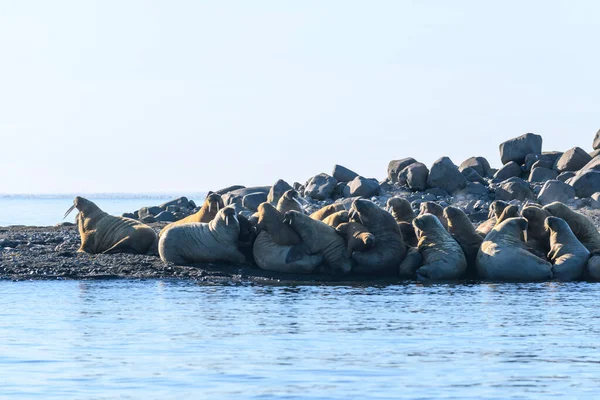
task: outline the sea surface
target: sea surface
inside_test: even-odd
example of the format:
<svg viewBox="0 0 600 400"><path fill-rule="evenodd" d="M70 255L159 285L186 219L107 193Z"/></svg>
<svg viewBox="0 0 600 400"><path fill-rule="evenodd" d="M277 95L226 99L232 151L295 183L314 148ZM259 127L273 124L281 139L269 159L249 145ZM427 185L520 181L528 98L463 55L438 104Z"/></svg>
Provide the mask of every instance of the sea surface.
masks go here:
<svg viewBox="0 0 600 400"><path fill-rule="evenodd" d="M20 225L37 226L52 226L62 222L64 215L68 208L72 206L75 195L0 195L0 226ZM137 194L133 195L113 194L92 194L83 196L95 202L102 210L113 215L120 215L127 212L133 212L145 206L155 206L182 195L164 194ZM193 200L201 205L205 197L205 193L197 193L188 195L188 199ZM64 221L73 222L77 213L75 209Z"/></svg>
<svg viewBox="0 0 600 400"><path fill-rule="evenodd" d="M0 282L0 398L165 399L345 399L452 398L457 399L598 398L600 394L600 308L598 304L598 285L583 283L436 285L426 286L415 284L380 286L315 285L309 286L235 285L208 286L192 282L160 280Z"/></svg>

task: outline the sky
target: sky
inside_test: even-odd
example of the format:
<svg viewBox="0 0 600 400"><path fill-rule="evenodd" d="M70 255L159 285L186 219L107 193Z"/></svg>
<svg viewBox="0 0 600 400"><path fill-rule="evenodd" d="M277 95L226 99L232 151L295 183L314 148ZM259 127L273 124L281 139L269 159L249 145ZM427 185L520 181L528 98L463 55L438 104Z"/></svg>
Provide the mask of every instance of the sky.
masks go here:
<svg viewBox="0 0 600 400"><path fill-rule="evenodd" d="M388 161L411 156L428 165L445 155L458 164L470 156L484 156L497 168L500 163L498 145L503 141L530 131L544 136L544 150L565 150L577 146L591 152L592 139L600 127L600 54L598 50L600 1L573 1L327 1L249 1L21 0L0 2L0 193L198 192L233 185L270 185L278 179L303 182L319 172L331 173L334 164L341 164L367 177L385 178Z"/></svg>

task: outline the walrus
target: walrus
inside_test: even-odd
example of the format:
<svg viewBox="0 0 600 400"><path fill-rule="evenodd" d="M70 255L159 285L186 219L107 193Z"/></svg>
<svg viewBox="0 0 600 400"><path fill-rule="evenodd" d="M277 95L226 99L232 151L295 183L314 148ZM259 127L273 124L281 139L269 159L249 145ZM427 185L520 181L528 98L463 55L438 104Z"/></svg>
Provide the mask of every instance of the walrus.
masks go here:
<svg viewBox="0 0 600 400"><path fill-rule="evenodd" d="M415 217L415 214L409 201L403 198L397 197L393 197L388 199L386 203L387 210L392 214L397 223L403 223L401 222L411 223Z"/></svg>
<svg viewBox="0 0 600 400"><path fill-rule="evenodd" d="M422 266L416 270L417 279L422 280L442 280L457 279L464 275L467 269L467 262L463 251L460 245L448 232L444 227L439 219L434 214L426 213L419 216L413 220L413 225L419 239L418 248L422 258Z"/></svg>
<svg viewBox="0 0 600 400"><path fill-rule="evenodd" d="M280 212L272 205L270 203L264 202L259 205L255 214L258 219L256 225L257 229L267 231L275 244L282 245L287 245L291 246L299 244L302 242L301 237L288 224L284 224L284 214Z"/></svg>
<svg viewBox="0 0 600 400"><path fill-rule="evenodd" d="M467 263L467 267L466 276L471 278L477 276L476 265L476 258L483 239L476 231L473 225L464 211L456 207L449 206L444 209L444 215L448 222L448 231L461 247L464 253Z"/></svg>
<svg viewBox="0 0 600 400"><path fill-rule="evenodd" d="M477 269L479 276L483 279L497 281L544 281L552 278L552 264L531 253L529 248L524 241L524 233L527 229L528 223L526 219L517 217L508 219L497 225L493 229L484 239L477 256Z"/></svg>
<svg viewBox="0 0 600 400"><path fill-rule="evenodd" d="M285 192L280 198L277 204L277 210L283 214L289 211L294 210L304 213L304 210L299 200L298 201L299 196L297 190L291 189Z"/></svg>
<svg viewBox="0 0 600 400"><path fill-rule="evenodd" d="M217 214L224 206L224 202L219 194L212 192L208 194L208 195L199 211L180 220L171 223L167 225L159 232L159 236L162 236L167 230L179 225L195 222L207 223L214 219Z"/></svg>
<svg viewBox="0 0 600 400"><path fill-rule="evenodd" d="M570 281L578 279L582 276L589 259L590 253L587 249L577 238L573 233L566 221L558 217L550 216L545 219L545 227L549 233L550 251L547 256L553 265L552 270L554 278L561 281Z"/></svg>
<svg viewBox="0 0 600 400"><path fill-rule="evenodd" d="M365 251L352 253L352 258L354 262L353 271L359 274L372 274L397 275L398 271L398 267L404 258L406 251L406 247L402 235L394 217L371 201L364 199L356 199L352 204L350 212L352 222L359 222L365 226L375 237L375 243L373 247Z"/></svg>
<svg viewBox="0 0 600 400"><path fill-rule="evenodd" d="M349 222L349 215L347 211L346 210L342 210L331 214L321 221L335 228L340 224Z"/></svg>
<svg viewBox="0 0 600 400"><path fill-rule="evenodd" d="M294 246L276 244L269 233L265 229L258 234L254 242L253 251L254 261L259 268L265 270L289 273L297 273L308 274L313 273L318 266L322 264L323 260L323 255L319 253L313 255L305 253L303 254L297 254L298 258L294 261L288 262L290 251L294 250Z"/></svg>
<svg viewBox="0 0 600 400"><path fill-rule="evenodd" d="M290 211L285 214L284 223L287 223L300 236L302 243L296 246L289 252L287 262L290 263L298 260L302 258L307 254L315 255L320 254L323 256L323 266L329 269L329 272L333 274L348 273L352 269L352 265L347 255L345 241L337 233L334 228L318 220L314 219L309 216L296 211Z"/></svg>
<svg viewBox="0 0 600 400"><path fill-rule="evenodd" d="M341 211L345 209L343 205L338 203L336 203L326 206L325 206L311 214L310 213L310 218L321 221L327 217L328 216L336 212Z"/></svg>
<svg viewBox="0 0 600 400"><path fill-rule="evenodd" d="M501 200L495 200L490 204L488 214L488 219L480 224L476 229L476 232L484 238L494 227L497 223L497 219L501 216L503 211L510 204L506 202Z"/></svg>
<svg viewBox="0 0 600 400"><path fill-rule="evenodd" d="M417 247L407 247L407 251L404 259L401 263L399 267L398 274L400 278L411 279L416 278L416 271L421 267L422 263L422 257Z"/></svg>
<svg viewBox="0 0 600 400"><path fill-rule="evenodd" d="M528 223L526 242L529 246L538 251L538 256L546 256L550 250L550 233L545 224L545 219L552 215L546 210L539 206L533 205L526 205L521 212L521 216L527 219Z"/></svg>
<svg viewBox="0 0 600 400"><path fill-rule="evenodd" d="M511 205L509 204L508 206L504 208L500 215L497 216L496 220L496 224L499 224L506 220L510 218L514 218L519 217L519 210L517 206L515 205Z"/></svg>
<svg viewBox="0 0 600 400"><path fill-rule="evenodd" d="M82 197L76 196L72 205L64 215L65 219L75 208L79 211L76 220L81 240L81 245L77 251L93 254L106 254L123 253L146 254L151 250L157 239L155 231L149 226L133 219L109 215L98 207L95 203Z"/></svg>
<svg viewBox="0 0 600 400"><path fill-rule="evenodd" d="M431 201L427 201L420 204L420 211L419 215L430 214L435 215L441 223L444 229L448 230L448 223L446 219L443 214L444 207L435 202Z"/></svg>
<svg viewBox="0 0 600 400"><path fill-rule="evenodd" d="M205 223L195 222L174 226L161 235L158 245L160 258L165 262L171 262L178 264L212 263L217 262L240 264L244 264L246 260L244 254L240 252L237 246L240 230L239 223L233 206L228 206L220 210L212 221Z"/></svg>
<svg viewBox="0 0 600 400"><path fill-rule="evenodd" d="M549 212L554 216L561 218L566 221L572 231L582 244L587 248L590 253L590 258L587 264L586 273L586 277L595 280L600 280L600 234L593 223L584 215L572 210L567 206L560 202L553 202L543 207L543 209Z"/></svg>
<svg viewBox="0 0 600 400"><path fill-rule="evenodd" d="M240 213L238 213L237 217L240 228L240 232L238 236L238 249L245 255L247 263L254 263L253 251L253 247L255 240L257 236L256 228L245 216Z"/></svg>
<svg viewBox="0 0 600 400"><path fill-rule="evenodd" d="M366 251L373 247L375 243L375 236L366 229L362 224L355 222L347 222L339 224L336 228L336 232L345 239L347 246L347 251L348 257L351 257L354 251Z"/></svg>

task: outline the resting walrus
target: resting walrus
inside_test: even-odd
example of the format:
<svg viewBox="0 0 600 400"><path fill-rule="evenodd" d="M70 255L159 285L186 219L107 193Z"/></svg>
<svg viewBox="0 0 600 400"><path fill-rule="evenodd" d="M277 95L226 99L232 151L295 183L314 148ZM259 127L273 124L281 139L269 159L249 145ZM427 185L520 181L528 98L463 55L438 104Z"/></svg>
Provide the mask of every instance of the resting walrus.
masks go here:
<svg viewBox="0 0 600 400"><path fill-rule="evenodd" d="M196 222L174 226L165 232L160 238L158 246L160 256L163 261L178 264L187 264L220 262L242 264L246 261L245 255L241 253L237 247L240 229L234 207L229 206L221 209L213 220L208 223L202 223Z"/></svg>
<svg viewBox="0 0 600 400"><path fill-rule="evenodd" d="M224 207L223 200L219 194L213 192L208 194L202 206L199 211L180 220L171 223L167 225L160 231L159 236L161 236L169 229L175 226L195 222L199 222L206 223L212 221L220 210Z"/></svg>
<svg viewBox="0 0 600 400"><path fill-rule="evenodd" d="M476 258L483 239L476 231L473 225L464 211L455 207L449 206L444 209L444 215L448 222L448 231L452 236L460 245L464 253L467 263L467 268L466 275L469 277L475 277L477 273L476 270Z"/></svg>
<svg viewBox="0 0 600 400"><path fill-rule="evenodd" d="M439 220L435 215L428 213L419 216L413 220L413 225L419 239L418 249L422 257L422 266L416 270L416 275L419 280L441 280L458 279L467 271L467 262L463 251L460 245L443 226Z"/></svg>
<svg viewBox="0 0 600 400"><path fill-rule="evenodd" d="M510 218L495 226L491 232L487 235L482 244L477 257L477 270L480 277L487 280L504 281L544 281L552 278L552 265L548 262L531 253L529 248L524 241L524 233L528 225L526 218Z"/></svg>
<svg viewBox="0 0 600 400"><path fill-rule="evenodd" d="M326 224L335 228L340 224L349 222L349 215L347 211L346 210L342 210L331 214L322 220L322 222L326 223Z"/></svg>
<svg viewBox="0 0 600 400"><path fill-rule="evenodd" d="M397 275L399 266L406 254L406 247L397 223L392 215L369 200L363 199L358 199L354 201L350 210L351 220L362 223L375 237L375 245L370 249L365 251L352 253L352 258L355 263L352 271L361 274L374 274Z"/></svg>
<svg viewBox="0 0 600 400"><path fill-rule="evenodd" d="M397 197L389 198L386 204L388 212L390 212L398 224L405 243L409 246L416 247L418 242L413 229L412 222L415 216L410 204L406 199Z"/></svg>
<svg viewBox="0 0 600 400"><path fill-rule="evenodd" d="M122 217L112 216L103 211L90 200L77 196L74 200L73 205L65 214L65 219L76 207L79 211L76 220L82 242L78 251L93 254L106 253L104 254L121 253L147 254L156 241L157 237L155 231L149 226L132 219Z"/></svg>
<svg viewBox="0 0 600 400"><path fill-rule="evenodd" d="M495 200L489 205L488 219L480 224L476 229L476 232L484 238L494 227L498 223L497 220L502 214L505 208L509 205L507 202L500 200Z"/></svg>
<svg viewBox="0 0 600 400"><path fill-rule="evenodd" d="M431 201L427 201L420 204L420 211L419 215L431 214L437 217L440 222L444 228L444 229L448 230L448 223L443 213L444 208L436 202Z"/></svg>
<svg viewBox="0 0 600 400"><path fill-rule="evenodd" d="M554 278L563 281L570 281L578 279L582 276L590 256L589 252L573 233L566 221L558 217L550 216L545 219L545 226L549 234L549 241L551 249L548 254L548 258L553 264L552 270Z"/></svg>
<svg viewBox="0 0 600 400"><path fill-rule="evenodd" d="M304 213L304 209L298 199L299 197L298 193L295 189L291 189L284 192L284 193L279 200L277 204L277 210L283 214L289 211L294 210Z"/></svg>
<svg viewBox="0 0 600 400"><path fill-rule="evenodd" d="M375 236L367 230L362 224L354 222L346 222L338 225L336 228L337 233L344 238L347 244L347 251L348 257L351 257L353 252L358 251L364 251L373 247L375 243Z"/></svg>
<svg viewBox="0 0 600 400"><path fill-rule="evenodd" d="M526 242L528 246L536 250L536 255L545 257L550 250L550 233L545 224L545 219L552 215L541 207L536 205L526 205L521 212L521 216L527 219L528 223Z"/></svg>
<svg viewBox="0 0 600 400"><path fill-rule="evenodd" d="M345 208L342 204L336 203L337 204L333 204L326 206L325 206L311 214L310 213L310 218L321 221L323 220L330 215L336 212L344 210Z"/></svg>

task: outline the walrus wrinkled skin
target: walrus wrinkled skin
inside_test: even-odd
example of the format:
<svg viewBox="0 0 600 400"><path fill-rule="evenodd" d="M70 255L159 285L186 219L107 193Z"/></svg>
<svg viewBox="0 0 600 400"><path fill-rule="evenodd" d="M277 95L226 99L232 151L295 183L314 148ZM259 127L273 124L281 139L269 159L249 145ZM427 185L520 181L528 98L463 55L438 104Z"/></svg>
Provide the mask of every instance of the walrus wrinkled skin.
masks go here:
<svg viewBox="0 0 600 400"><path fill-rule="evenodd" d="M552 215L541 207L536 205L526 205L521 212L521 216L527 220L528 224L526 240L527 245L536 250L538 256L546 256L550 250L550 233L545 224L545 219Z"/></svg>
<svg viewBox="0 0 600 400"><path fill-rule="evenodd" d="M572 210L567 206L560 202L554 202L543 207L543 209L549 212L554 216L561 218L567 222L572 231L579 240L588 250L591 256L588 262L586 270L586 277L595 280L600 280L600 234L591 221L582 214Z"/></svg>
<svg viewBox="0 0 600 400"><path fill-rule="evenodd" d="M213 192L208 195L199 211L180 220L171 223L167 225L160 231L159 236L162 236L167 230L179 225L195 222L207 223L213 220L217 214L224 206L223 200L219 194Z"/></svg>
<svg viewBox="0 0 600 400"><path fill-rule="evenodd" d="M352 258L354 262L353 271L359 274L397 275L399 266L406 254L406 249L401 232L396 221L392 215L369 200L363 199L357 199L353 203L349 212L353 222L359 222L365 226L375 237L375 245L370 249L365 251L352 253Z"/></svg>
<svg viewBox="0 0 600 400"><path fill-rule="evenodd" d="M287 223L300 236L302 243L295 246L288 255L288 264L302 258L306 254L323 256L323 266L328 273L335 274L345 274L351 272L352 266L346 252L346 245L344 241L331 226L310 217L297 211L290 211L285 214L284 223Z"/></svg>
<svg viewBox="0 0 600 400"><path fill-rule="evenodd" d="M132 219L110 215L103 211L94 202L78 196L74 200L73 205L65 214L65 218L75 208L79 211L76 220L81 239L81 245L78 251L93 254L107 254L122 253L147 254L157 240L156 232L149 226Z"/></svg>
<svg viewBox="0 0 600 400"><path fill-rule="evenodd" d="M446 231L448 228L448 223L446 219L443 214L444 208L436 202L428 201L425 202L420 204L420 211L419 215L431 214L436 216Z"/></svg>
<svg viewBox="0 0 600 400"><path fill-rule="evenodd" d="M410 202L403 198L397 197L393 197L387 200L386 206L388 210L392 215L397 222L398 223L406 222L407 223L411 223L416 216L411 206Z"/></svg>
<svg viewBox="0 0 600 400"><path fill-rule="evenodd" d="M367 230L368 229L361 224L356 222L346 222L338 225L336 228L337 233L344 238L347 244L347 251L348 257L351 257L353 252L358 251L367 251L375 245L375 236Z"/></svg>
<svg viewBox="0 0 600 400"><path fill-rule="evenodd" d="M280 213L285 214L286 212L294 210L299 212L304 213L304 209L298 199L299 197L298 193L295 189L291 189L284 192L284 193L279 200L277 204L277 209Z"/></svg>
<svg viewBox="0 0 600 400"><path fill-rule="evenodd" d="M548 280L552 278L552 265L548 262L531 253L529 248L524 241L524 233L528 225L526 218L510 218L497 225L486 237L480 248L477 258L477 270L480 278L493 281L518 281L527 282Z"/></svg>
<svg viewBox="0 0 600 400"><path fill-rule="evenodd" d="M325 206L311 214L310 213L310 218L321 221L323 220L330 215L336 212L341 211L345 209L343 205L338 203L334 204L333 204L326 206Z"/></svg>
<svg viewBox="0 0 600 400"><path fill-rule="evenodd" d="M576 280L582 277L590 256L589 252L573 233L566 221L558 217L550 216L545 219L545 226L549 234L550 251L548 254L548 258L553 265L552 270L554 278L561 281L569 281Z"/></svg>
<svg viewBox="0 0 600 400"><path fill-rule="evenodd" d="M507 202L500 200L495 200L489 205L488 219L482 223L476 228L476 232L484 238L492 230L497 223L497 219L501 216L505 208L509 205Z"/></svg>
<svg viewBox="0 0 600 400"><path fill-rule="evenodd" d="M463 251L460 245L443 226L439 219L435 215L428 213L419 216L413 220L413 225L419 239L418 249L422 257L422 265L416 272L418 280L443 280L456 279L462 277L465 273L467 269L467 262Z"/></svg>
<svg viewBox="0 0 600 400"><path fill-rule="evenodd" d="M175 226L165 232L160 238L158 246L160 258L165 262L172 262L179 265L202 263L215 263L220 262L224 263L243 264L246 259L237 247L240 229L234 207L230 206L221 209L213 220L207 223L194 222Z"/></svg>
<svg viewBox="0 0 600 400"><path fill-rule="evenodd" d="M297 273L308 274L313 273L318 266L323 262L323 255L319 253L314 255L306 254L301 254L298 260L287 262L290 251L295 247L290 245L280 245L275 243L268 232L265 230L260 232L254 242L253 253L255 262L259 268L265 270L289 273Z"/></svg>
<svg viewBox="0 0 600 400"><path fill-rule="evenodd" d="M342 210L335 213L331 214L325 218L322 222L327 223L326 224L335 228L340 224L349 222L349 215L347 211L346 210Z"/></svg>
<svg viewBox="0 0 600 400"><path fill-rule="evenodd" d="M460 245L465 255L467 263L467 267L466 276L471 278L477 276L476 267L476 262L477 254L484 239L476 231L473 225L464 211L455 207L449 206L444 209L444 215L448 222L448 231L452 236Z"/></svg>
<svg viewBox="0 0 600 400"><path fill-rule="evenodd" d="M265 202L258 206L256 215L258 220L256 225L257 229L267 231L275 244L289 246L300 244L302 240L298 233L291 228L288 224L284 224L284 214L280 212L269 203Z"/></svg>

